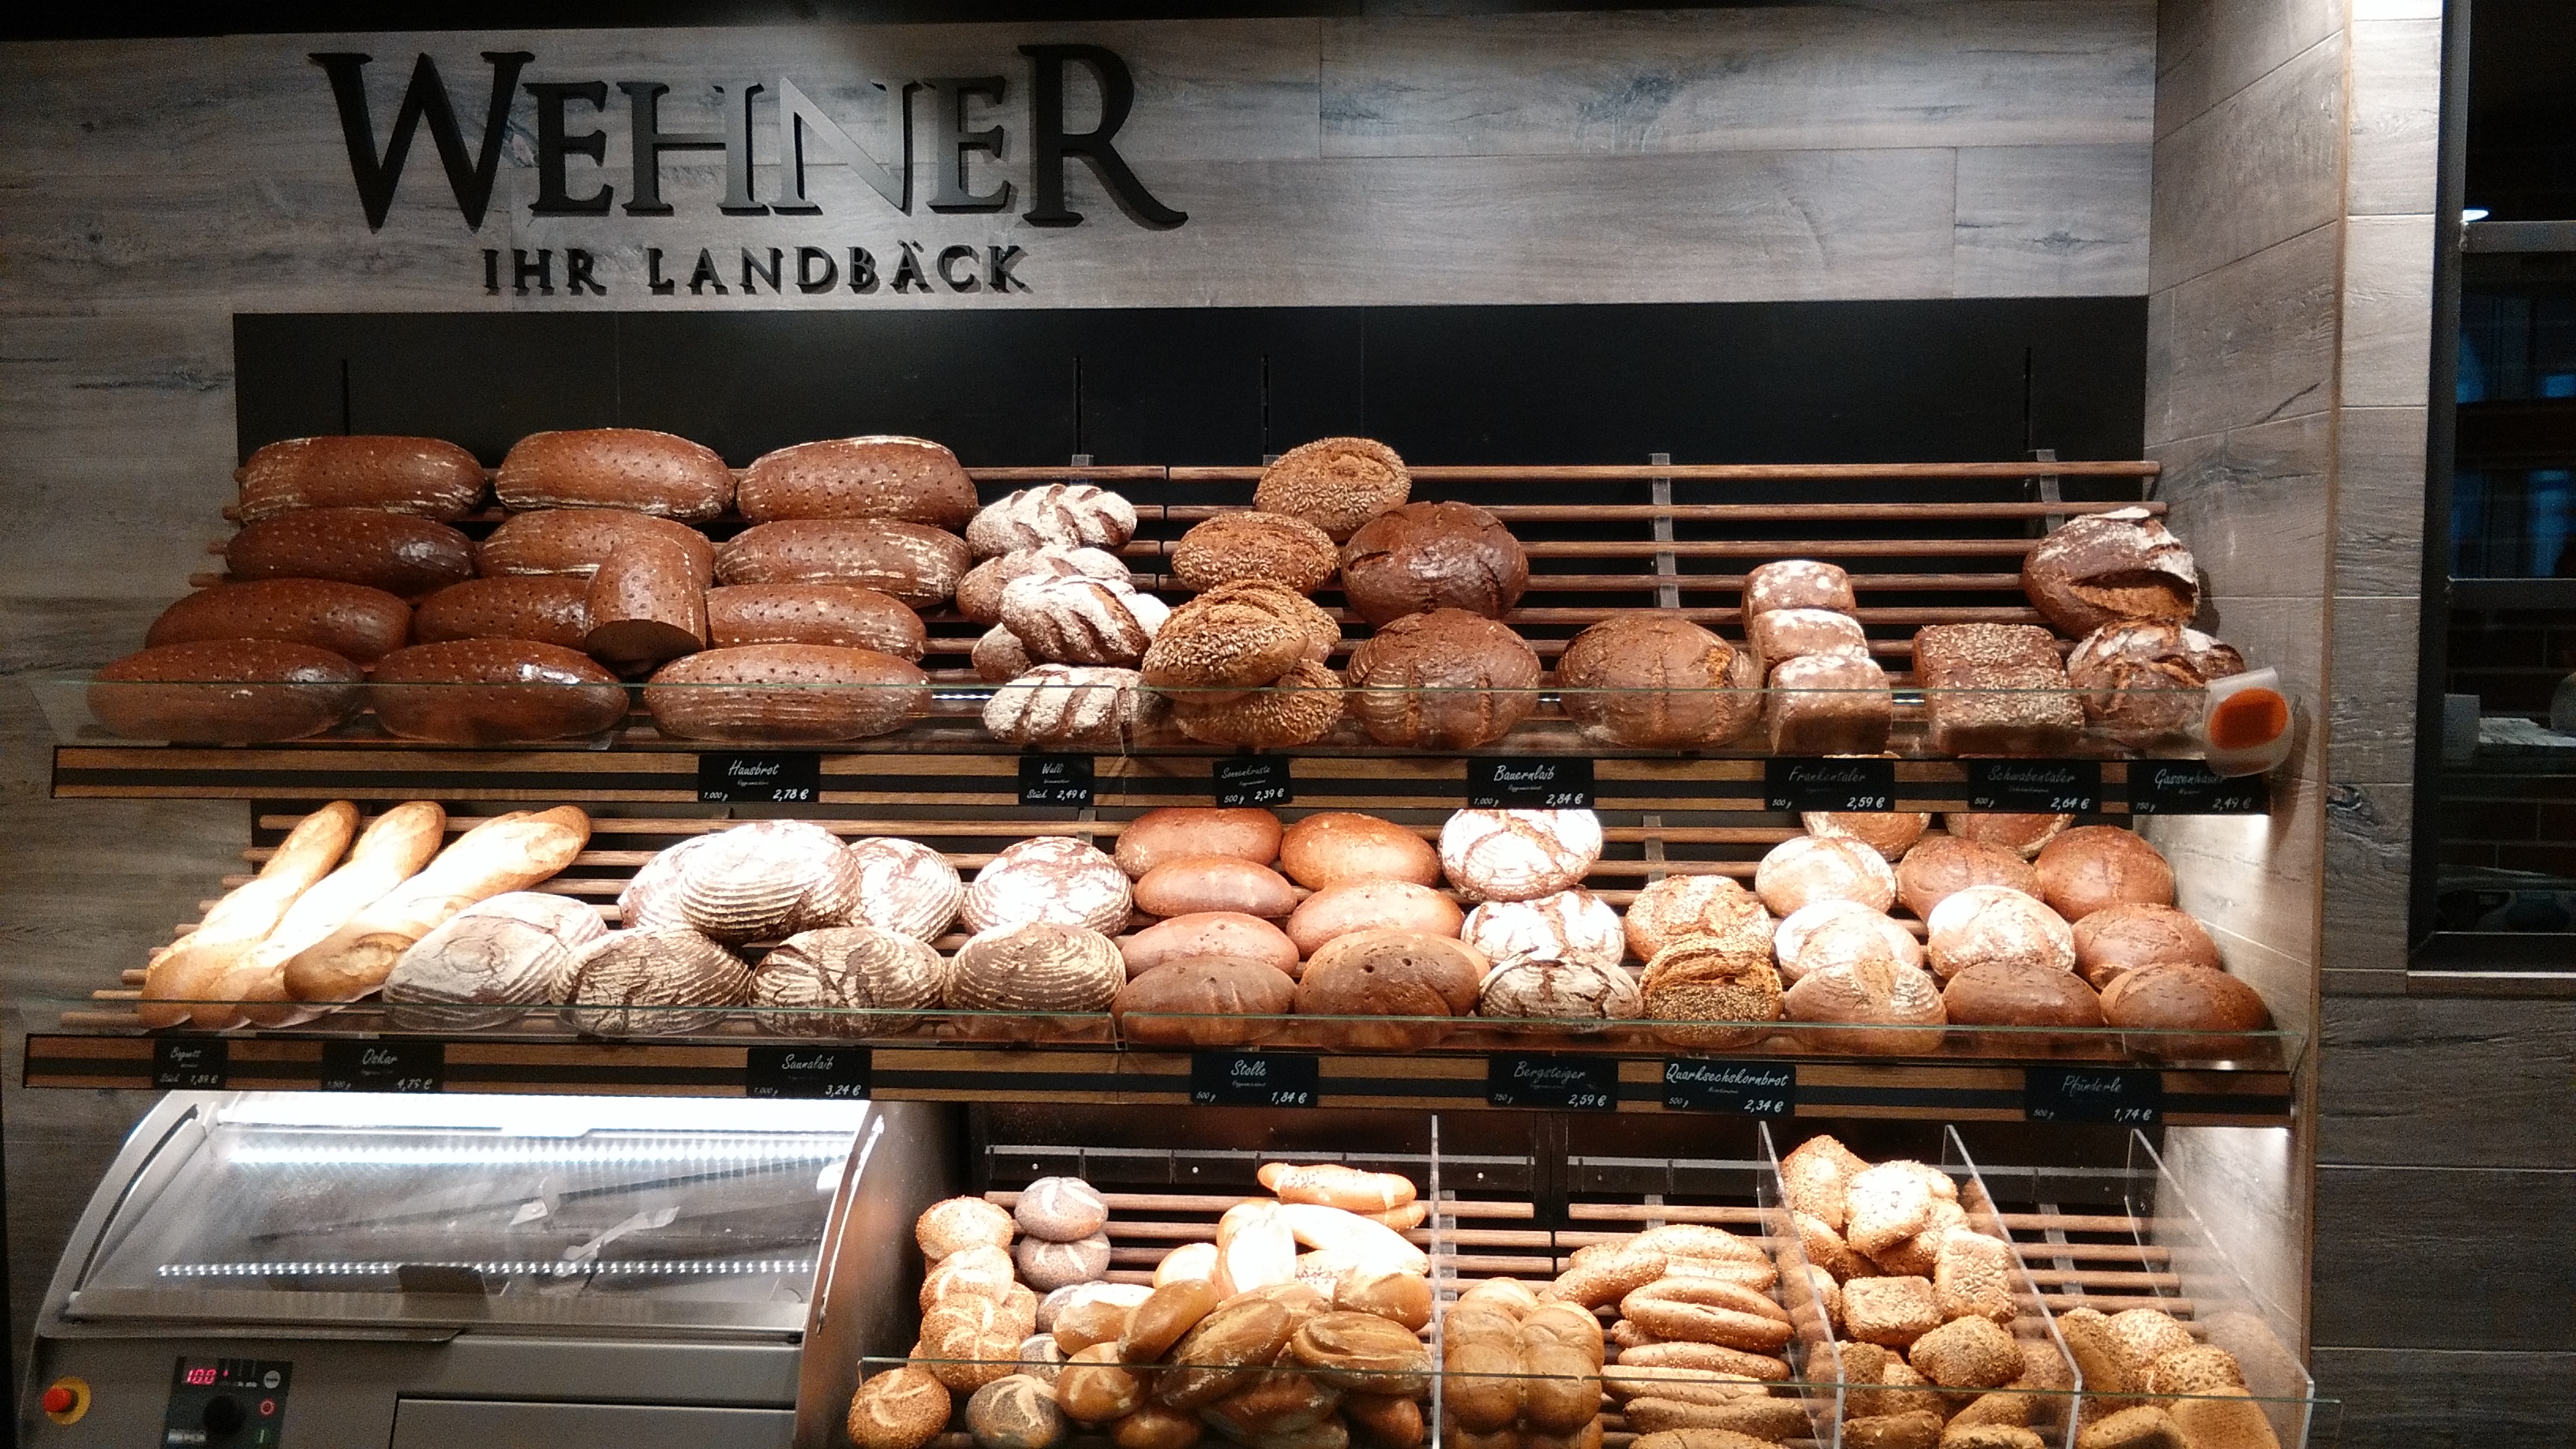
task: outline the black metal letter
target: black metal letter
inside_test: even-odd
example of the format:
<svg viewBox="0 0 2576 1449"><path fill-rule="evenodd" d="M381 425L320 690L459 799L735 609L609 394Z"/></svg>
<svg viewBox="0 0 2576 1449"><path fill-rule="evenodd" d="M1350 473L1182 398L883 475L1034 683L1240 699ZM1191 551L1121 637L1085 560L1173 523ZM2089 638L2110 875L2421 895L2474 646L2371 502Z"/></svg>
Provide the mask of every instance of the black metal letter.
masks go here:
<svg viewBox="0 0 2576 1449"><path fill-rule="evenodd" d="M1134 84L1125 63L1113 51L1093 45L1031 45L1018 48L1032 59L1033 76L1031 181L1036 201L1023 218L1036 226L1072 226L1081 223L1083 215L1065 208L1063 178L1065 157L1085 157L1122 209L1142 225L1157 228L1177 227L1187 221L1186 214L1164 206L1146 190L1110 142L1133 108ZM1099 80L1102 116L1092 131L1069 134L1064 130L1064 67L1067 60L1089 64Z"/></svg>
<svg viewBox="0 0 2576 1449"><path fill-rule="evenodd" d="M573 200L568 194L566 159L571 154L586 155L596 164L603 164L607 145L605 131L593 131L577 137L567 137L565 107L567 100L585 100L594 110L604 111L607 93L605 82L529 82L525 88L536 98L538 197L530 211L538 216L603 215L609 212L614 190L604 184L588 197Z"/></svg>
<svg viewBox="0 0 2576 1449"><path fill-rule="evenodd" d="M586 286L594 295L605 295L607 289L594 278L593 270L597 257L586 249L568 248L566 252L566 293L578 297Z"/></svg>
<svg viewBox="0 0 2576 1449"><path fill-rule="evenodd" d="M1025 255L1022 249L1016 246L993 245L989 249L989 267L986 287L997 292L1006 292L1014 289L1025 292L1031 289L1013 275L1012 270Z"/></svg>
<svg viewBox="0 0 2576 1449"><path fill-rule="evenodd" d="M924 83L933 96L935 177L930 209L940 212L1000 211L1009 207L1014 188L1006 179L996 191L980 194L970 192L967 175L967 154L975 149L988 152L998 161L1003 158L1004 128L999 125L972 131L966 129L964 111L970 96L986 96L998 104L1005 96L1005 78L1000 76L934 78Z"/></svg>
<svg viewBox="0 0 2576 1449"><path fill-rule="evenodd" d="M498 249L483 249L485 286L487 293L498 294L500 287L498 279Z"/></svg>
<svg viewBox="0 0 2576 1449"><path fill-rule="evenodd" d="M856 293L869 293L874 291L879 283L875 260L870 252L860 247L852 247L849 251L848 277L850 290Z"/></svg>
<svg viewBox="0 0 2576 1449"><path fill-rule="evenodd" d="M975 246L959 244L943 248L938 255L936 269L941 279L955 292L977 291L981 284L972 267L977 255ZM953 264L959 261L969 262L969 270L962 279L953 272Z"/></svg>
<svg viewBox="0 0 2576 1449"><path fill-rule="evenodd" d="M899 242L900 258L892 283L892 290L898 293L916 289L926 294L934 290L925 276L918 242Z"/></svg>
<svg viewBox="0 0 2576 1449"><path fill-rule="evenodd" d="M654 295L668 296L675 292L676 280L664 278L662 274L662 248L649 247L645 250L648 266L648 292Z"/></svg>
<svg viewBox="0 0 2576 1449"><path fill-rule="evenodd" d="M821 248L801 245L796 251L796 282L800 291L809 294L824 292L834 288L838 278L838 267L829 252ZM816 263L820 263L821 271L819 278L814 275L813 268Z"/></svg>
<svg viewBox="0 0 2576 1449"><path fill-rule="evenodd" d="M536 253L537 261L531 265L526 249L512 249L514 293L527 296L532 277L537 283L538 293L552 296L554 289L551 280L551 249L541 249Z"/></svg>
<svg viewBox="0 0 2576 1449"><path fill-rule="evenodd" d="M472 230L480 230L494 184L519 70L534 59L529 52L482 52L495 74L478 156L469 158L449 97L430 56L421 54L381 155L376 151L362 70L372 57L362 53L310 53L309 58L326 70L335 95L357 189L371 231L380 229L389 213L415 128L425 118L464 220Z"/></svg>
<svg viewBox="0 0 2576 1449"><path fill-rule="evenodd" d="M757 263L753 249L745 247L740 249L741 275L742 290L748 295L756 292L755 277L765 282L773 293L782 291L782 252L780 248L768 248L766 268Z"/></svg>
<svg viewBox="0 0 2576 1449"><path fill-rule="evenodd" d="M720 274L712 261L710 249L702 248L688 282L692 295L700 295L704 286L712 284L718 295L727 295L730 291L721 280Z"/></svg>
<svg viewBox="0 0 2576 1449"><path fill-rule="evenodd" d="M623 207L628 215L672 215L674 209L660 198L659 153L674 150L723 150L726 154L727 189L719 210L729 214L765 214L768 208L754 201L750 193L752 170L749 108L762 86L755 84L741 88L740 105L727 107L724 132L666 132L659 129L658 100L670 87L658 82L625 81L618 86L629 97L634 199Z"/></svg>

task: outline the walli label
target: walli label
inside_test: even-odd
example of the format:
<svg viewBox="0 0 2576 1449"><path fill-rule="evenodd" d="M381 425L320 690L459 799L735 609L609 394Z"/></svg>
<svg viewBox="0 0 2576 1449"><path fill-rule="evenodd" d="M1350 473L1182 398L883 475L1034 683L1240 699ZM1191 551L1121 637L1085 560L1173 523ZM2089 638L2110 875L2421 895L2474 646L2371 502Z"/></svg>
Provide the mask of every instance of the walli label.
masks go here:
<svg viewBox="0 0 2576 1449"><path fill-rule="evenodd" d="M1088 807L1094 801L1094 759L1088 755L1032 753L1020 756L1018 766L1021 805Z"/></svg>
<svg viewBox="0 0 2576 1449"><path fill-rule="evenodd" d="M1561 759L1471 758L1468 762L1467 804L1469 808L1590 809L1594 801L1594 762L1588 759Z"/></svg>
<svg viewBox="0 0 2576 1449"><path fill-rule="evenodd" d="M2086 760L1972 759L1965 761L1971 811L2048 814L2090 814L2100 810L2101 770L2099 762Z"/></svg>
<svg viewBox="0 0 2576 1449"><path fill-rule="evenodd" d="M1765 808L1774 811L1809 812L1883 812L1895 809L1895 772L1892 760L1867 758L1780 758L1765 761Z"/></svg>

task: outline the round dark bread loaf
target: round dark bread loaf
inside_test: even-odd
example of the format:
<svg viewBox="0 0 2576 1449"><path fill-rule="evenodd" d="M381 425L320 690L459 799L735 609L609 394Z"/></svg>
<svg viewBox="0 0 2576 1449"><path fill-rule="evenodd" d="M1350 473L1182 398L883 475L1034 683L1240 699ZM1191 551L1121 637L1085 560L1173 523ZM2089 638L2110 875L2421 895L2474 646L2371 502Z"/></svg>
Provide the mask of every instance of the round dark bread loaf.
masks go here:
<svg viewBox="0 0 2576 1449"><path fill-rule="evenodd" d="M463 534L445 524L410 515L363 508L313 508L284 513L247 524L226 544L227 569L234 580L297 578L322 579L367 586L411 600L474 575L473 546Z"/></svg>
<svg viewBox="0 0 2576 1449"><path fill-rule="evenodd" d="M1424 749L1468 749L1500 739L1535 709L1542 670L1537 654L1517 633L1497 621L1459 609L1440 608L1391 620L1354 651L1349 662L1347 708L1378 743Z"/></svg>
<svg viewBox="0 0 2576 1449"><path fill-rule="evenodd" d="M516 512L560 508L614 508L681 520L700 521L719 516L733 500L734 480L720 456L704 446L668 433L631 427L538 432L523 438L510 449L495 475L495 492L504 507Z"/></svg>
<svg viewBox="0 0 2576 1449"><path fill-rule="evenodd" d="M235 474L240 493L238 516L246 522L295 510L322 507L361 507L451 521L472 511L484 495L485 477L477 458L462 447L438 439L371 435L330 435L277 441L260 447Z"/></svg>
<svg viewBox="0 0 2576 1449"><path fill-rule="evenodd" d="M367 689L367 699L388 734L450 744L487 744L549 740L597 733L614 727L627 712L627 694L613 676L583 654L548 644L525 640L471 639L418 645L395 652L378 661Z"/></svg>
<svg viewBox="0 0 2576 1449"><path fill-rule="evenodd" d="M1590 736L1633 748L1694 749L1726 742L1747 730L1759 718L1761 695L1743 682L1739 650L1715 634L1691 622L1657 610L1632 610L1614 615L1577 633L1559 660L1557 673L1565 711Z"/></svg>
<svg viewBox="0 0 2576 1449"><path fill-rule="evenodd" d="M475 548L476 569L485 576L592 574L620 544L643 538L666 539L688 550L697 581L704 586L713 578L715 550L704 535L684 524L639 513L607 508L564 508L517 514L506 519Z"/></svg>
<svg viewBox="0 0 2576 1449"><path fill-rule="evenodd" d="M1375 626L1405 615L1449 606L1497 619L1516 603L1529 582L1527 556L1519 542L1493 515L1471 505L1452 502L1410 503L1375 517L1349 536L1340 560L1345 596L1352 609Z"/></svg>
<svg viewBox="0 0 2576 1449"><path fill-rule="evenodd" d="M711 649L676 661L655 673L644 691L645 704L659 730L676 738L750 742L811 743L864 738L891 732L929 707L928 677L912 662L871 650L794 643Z"/></svg>
<svg viewBox="0 0 2576 1449"><path fill-rule="evenodd" d="M422 601L413 615L412 626L416 642L430 643L479 638L532 640L578 651L590 626L585 603L589 582L580 575L550 574L469 579L444 589Z"/></svg>
<svg viewBox="0 0 2576 1449"><path fill-rule="evenodd" d="M744 472L737 491L737 506L744 517L755 522L789 519L872 518L922 524L953 531L962 528L979 507L973 483L953 452L941 444L916 437L873 435L805 442L769 452L754 460Z"/></svg>
<svg viewBox="0 0 2576 1449"><path fill-rule="evenodd" d="M1260 961L1219 957L1195 957L1166 962L1137 975L1119 990L1110 1007L1123 1039L1140 1044L1203 1046L1248 1045L1276 1032L1280 1023L1269 1020L1294 1010L1298 984L1273 965Z"/></svg>
<svg viewBox="0 0 2576 1449"><path fill-rule="evenodd" d="M2224 962L2212 937L2196 919L2175 907L2135 901L2094 910L2073 925L2078 970L2097 990L2106 990L2112 982L2129 971L2151 965L2178 964L2223 970Z"/></svg>
<svg viewBox="0 0 2576 1449"><path fill-rule="evenodd" d="M146 634L146 647L236 639L253 639L309 645L364 664L404 645L412 622L412 609L403 600L378 588L318 579L282 578L213 586L185 596L164 610Z"/></svg>
<svg viewBox="0 0 2576 1449"><path fill-rule="evenodd" d="M104 729L122 737L197 743L259 743L299 738L327 730L352 715L360 703L362 672L350 659L310 645L270 640L232 639L171 644L146 649L110 662L95 673L85 692L89 709Z"/></svg>

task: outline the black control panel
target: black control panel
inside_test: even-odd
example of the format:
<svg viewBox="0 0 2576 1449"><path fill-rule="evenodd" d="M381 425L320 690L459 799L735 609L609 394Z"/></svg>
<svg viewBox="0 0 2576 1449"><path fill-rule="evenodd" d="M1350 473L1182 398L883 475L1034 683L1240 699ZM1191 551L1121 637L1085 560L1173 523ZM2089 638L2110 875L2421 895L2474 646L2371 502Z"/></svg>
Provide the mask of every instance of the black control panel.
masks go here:
<svg viewBox="0 0 2576 1449"><path fill-rule="evenodd" d="M278 1445L292 1369L290 1362L184 1356L176 1359L161 1443L168 1449L191 1449L195 1446L243 1446L247 1449Z"/></svg>

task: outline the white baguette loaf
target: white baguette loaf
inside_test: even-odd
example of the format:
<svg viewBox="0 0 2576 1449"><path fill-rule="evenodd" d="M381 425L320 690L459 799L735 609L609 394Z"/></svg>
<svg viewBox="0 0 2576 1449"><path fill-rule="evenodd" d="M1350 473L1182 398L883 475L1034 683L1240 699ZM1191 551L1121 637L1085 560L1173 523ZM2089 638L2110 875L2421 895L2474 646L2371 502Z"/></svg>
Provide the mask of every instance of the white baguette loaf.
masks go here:
<svg viewBox="0 0 2576 1449"><path fill-rule="evenodd" d="M563 806L536 813L512 812L489 820L462 835L417 875L348 920L330 936L286 961L282 974L288 994L301 1002L351 1001L379 987L404 951L459 911L488 897L538 884L569 865L589 838L590 820L578 807Z"/></svg>
<svg viewBox="0 0 2576 1449"><path fill-rule="evenodd" d="M435 857L444 836L446 812L434 802L416 801L397 805L366 825L341 867L300 895L274 929L215 983L209 1000L195 1009L191 1019L202 1029L221 1030L248 1022L269 1026L285 1025L302 1014L290 1008L244 1008L236 1003L285 1001L282 970L286 961L331 935L359 912L396 889Z"/></svg>
<svg viewBox="0 0 2576 1449"><path fill-rule="evenodd" d="M1348 1258L1372 1270L1427 1273L1430 1267L1428 1255L1387 1226L1339 1208L1310 1204L1282 1203L1277 1212L1295 1239L1309 1247Z"/></svg>
<svg viewBox="0 0 2576 1449"><path fill-rule="evenodd" d="M297 897L325 875L349 845L360 816L355 803L338 800L298 822L254 880L235 889L213 907L196 930L149 962L138 1014L147 1029L165 1028L185 1023L192 1014L187 1006L170 1004L205 999L211 987L279 923Z"/></svg>

